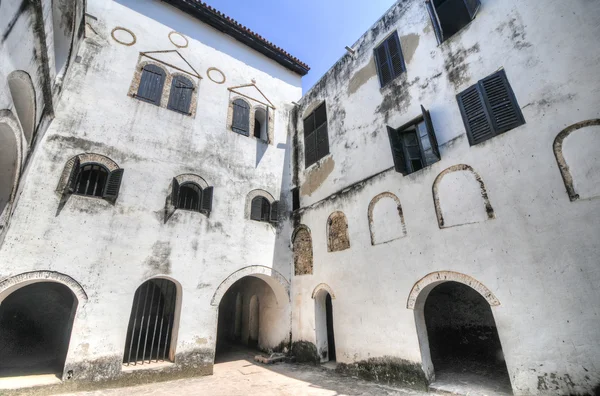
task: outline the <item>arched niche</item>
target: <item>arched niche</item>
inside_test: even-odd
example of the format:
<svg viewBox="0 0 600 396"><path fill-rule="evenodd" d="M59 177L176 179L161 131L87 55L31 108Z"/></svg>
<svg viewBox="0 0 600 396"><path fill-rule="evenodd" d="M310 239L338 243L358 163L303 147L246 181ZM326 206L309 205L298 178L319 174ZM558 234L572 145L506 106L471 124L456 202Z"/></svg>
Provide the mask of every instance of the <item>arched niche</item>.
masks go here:
<svg viewBox="0 0 600 396"><path fill-rule="evenodd" d="M348 224L347 219L344 213L340 211L336 211L330 215L327 221L327 235L328 251L331 252L341 251L350 248L350 243L348 231Z"/></svg>
<svg viewBox="0 0 600 396"><path fill-rule="evenodd" d="M75 27L76 11L76 2L73 0L52 0L52 7L53 34L55 66L55 71L57 76L62 76L70 54Z"/></svg>
<svg viewBox="0 0 600 396"><path fill-rule="evenodd" d="M34 85L29 74L23 71L17 70L8 75L8 83L16 114L21 124L22 129L27 142L31 144L35 128L36 118L36 98Z"/></svg>
<svg viewBox="0 0 600 396"><path fill-rule="evenodd" d="M406 236L406 228L402 209L400 201L397 196L389 192L384 192L374 197L370 203L368 209L368 217L371 240L371 244L375 245L392 241Z"/></svg>
<svg viewBox="0 0 600 396"><path fill-rule="evenodd" d="M68 287L76 297L79 305L83 305L87 302L88 298L87 294L79 282L67 275L59 272L42 270L43 271L35 271L27 272L12 276L0 281L0 304L11 293L23 287L34 283L43 282L55 282L60 283Z"/></svg>
<svg viewBox="0 0 600 396"><path fill-rule="evenodd" d="M600 197L600 119L591 119L572 125L560 132L554 140L553 149L570 201Z"/></svg>
<svg viewBox="0 0 600 396"><path fill-rule="evenodd" d="M313 249L310 231L305 225L300 225L295 230L292 236L294 267L294 273L296 276L313 274Z"/></svg>
<svg viewBox="0 0 600 396"><path fill-rule="evenodd" d="M439 228L444 228L481 222L486 220L495 218L494 211L490 202L484 182L477 172L475 172L471 166L463 164L458 164L450 167L441 172L436 178L432 187L434 204L437 216Z"/></svg>
<svg viewBox="0 0 600 396"><path fill-rule="evenodd" d="M315 303L315 336L317 352L322 363L336 360L336 351L335 342L333 302L335 296L328 285L324 284L319 284L312 293L312 297Z"/></svg>
<svg viewBox="0 0 600 396"><path fill-rule="evenodd" d="M0 113L0 225L6 222L8 216L4 213L13 200L20 173L21 153L19 142L21 133L18 123L9 111L5 110Z"/></svg>

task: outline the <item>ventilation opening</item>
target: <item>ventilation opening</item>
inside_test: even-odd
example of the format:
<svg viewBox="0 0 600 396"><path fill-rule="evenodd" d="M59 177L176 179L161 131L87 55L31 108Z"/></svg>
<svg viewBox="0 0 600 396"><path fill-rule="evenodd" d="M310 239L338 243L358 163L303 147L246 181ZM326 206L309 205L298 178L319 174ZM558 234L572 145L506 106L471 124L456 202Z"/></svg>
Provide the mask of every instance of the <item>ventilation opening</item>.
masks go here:
<svg viewBox="0 0 600 396"><path fill-rule="evenodd" d="M425 303L424 312L432 363L434 367L436 381L431 385L433 389L442 390L435 387L439 384L451 384L462 387L466 393L488 393L493 390L512 395L510 381L503 355L500 341L490 306L480 294L471 288L458 282L446 282L435 287L429 294ZM493 388L476 391L472 388L480 383Z"/></svg>
<svg viewBox="0 0 600 396"><path fill-rule="evenodd" d="M69 288L61 284L52 282L44 282L33 284L20 288L3 300L0 306L0 377L53 374L61 379L68 349L74 317L77 306L77 300Z"/></svg>
<svg viewBox="0 0 600 396"><path fill-rule="evenodd" d="M175 324L177 292L176 286L172 281L165 279L151 279L140 286L135 294L127 334L123 362L126 366L147 364L161 362L174 361L174 352L172 345L173 335L176 331Z"/></svg>

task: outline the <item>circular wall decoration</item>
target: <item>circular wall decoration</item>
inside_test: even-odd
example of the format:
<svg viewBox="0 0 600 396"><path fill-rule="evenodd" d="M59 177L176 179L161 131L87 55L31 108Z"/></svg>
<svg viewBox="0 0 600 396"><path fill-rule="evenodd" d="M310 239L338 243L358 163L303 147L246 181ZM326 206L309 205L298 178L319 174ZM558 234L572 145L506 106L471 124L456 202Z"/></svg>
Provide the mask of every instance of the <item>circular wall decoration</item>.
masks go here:
<svg viewBox="0 0 600 396"><path fill-rule="evenodd" d="M114 40L122 45L131 46L136 43L136 38L135 34L131 31L125 28L121 27L116 27L111 31L111 35Z"/></svg>
<svg viewBox="0 0 600 396"><path fill-rule="evenodd" d="M170 41L172 42L172 44L179 48L186 48L189 44L188 40L185 36L178 32L174 31L171 31L168 36Z"/></svg>
<svg viewBox="0 0 600 396"><path fill-rule="evenodd" d="M218 69L214 67L210 67L207 71L207 75L210 80L218 84L222 84L226 82L226 78L223 72Z"/></svg>

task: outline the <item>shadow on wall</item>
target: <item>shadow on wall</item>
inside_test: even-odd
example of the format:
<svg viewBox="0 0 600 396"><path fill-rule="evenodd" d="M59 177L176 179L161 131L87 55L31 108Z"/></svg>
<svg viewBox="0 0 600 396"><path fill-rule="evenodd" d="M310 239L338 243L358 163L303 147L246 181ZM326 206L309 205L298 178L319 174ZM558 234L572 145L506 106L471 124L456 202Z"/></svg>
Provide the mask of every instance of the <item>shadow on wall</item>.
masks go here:
<svg viewBox="0 0 600 396"><path fill-rule="evenodd" d="M262 71L293 86L300 87L300 78L292 72L277 64L265 56L236 41L232 38L215 30L197 19L169 5L159 2L148 2L136 0L115 0L119 4L175 30L189 37L241 61L251 67ZM165 34L164 42L166 48L172 46ZM227 65L210 65L217 67L222 67Z"/></svg>

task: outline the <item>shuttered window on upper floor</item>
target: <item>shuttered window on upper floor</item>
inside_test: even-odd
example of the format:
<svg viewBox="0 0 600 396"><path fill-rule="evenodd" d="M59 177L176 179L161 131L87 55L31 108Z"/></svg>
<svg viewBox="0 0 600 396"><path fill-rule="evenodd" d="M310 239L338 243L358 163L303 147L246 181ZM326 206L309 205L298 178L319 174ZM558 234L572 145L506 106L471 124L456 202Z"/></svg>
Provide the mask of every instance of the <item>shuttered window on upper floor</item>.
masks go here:
<svg viewBox="0 0 600 396"><path fill-rule="evenodd" d="M303 125L304 127L304 140L305 162L305 168L307 168L322 158L329 154L329 148L327 122L327 114L325 101L318 108L304 119Z"/></svg>
<svg viewBox="0 0 600 396"><path fill-rule="evenodd" d="M191 114L190 109L194 86L191 80L183 76L177 75L173 77L170 92L168 105L168 109L173 110L187 115Z"/></svg>
<svg viewBox="0 0 600 396"><path fill-rule="evenodd" d="M268 199L261 196L257 196L252 199L251 204L250 219L253 220L265 222L277 223L279 214L278 209L279 205L279 201L273 201L271 204Z"/></svg>
<svg viewBox="0 0 600 396"><path fill-rule="evenodd" d="M171 199L173 207L176 209L182 209L205 213L208 215L212 211L213 189L212 185L203 189L197 184L193 182L187 182L180 184L179 183L176 178L173 178L172 185Z"/></svg>
<svg viewBox="0 0 600 396"><path fill-rule="evenodd" d="M526 123L504 70L501 70L489 76L457 95L457 99L469 140L470 145L475 145Z"/></svg>
<svg viewBox="0 0 600 396"><path fill-rule="evenodd" d="M455 34L474 19L480 7L480 0L426 0L426 5L429 12L438 42L441 43Z"/></svg>
<svg viewBox="0 0 600 396"><path fill-rule="evenodd" d="M233 101L233 110L232 129L233 131L246 136L249 136L250 114L250 107L248 103L242 99L237 99Z"/></svg>
<svg viewBox="0 0 600 396"><path fill-rule="evenodd" d="M422 116L401 127L396 129L388 127L388 133L394 164L396 171L405 175L415 172L440 160L440 154L435 133L429 112L421 105Z"/></svg>
<svg viewBox="0 0 600 396"><path fill-rule="evenodd" d="M160 106L165 78L165 71L156 65L150 64L146 64L143 68L137 93L135 98Z"/></svg>
<svg viewBox="0 0 600 396"><path fill-rule="evenodd" d="M377 68L381 86L383 87L407 70L404 61L400 43L397 32L394 33L375 49L375 56Z"/></svg>

